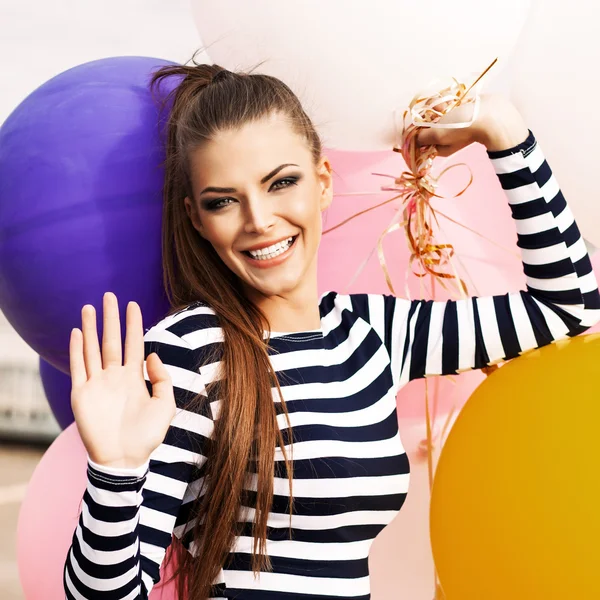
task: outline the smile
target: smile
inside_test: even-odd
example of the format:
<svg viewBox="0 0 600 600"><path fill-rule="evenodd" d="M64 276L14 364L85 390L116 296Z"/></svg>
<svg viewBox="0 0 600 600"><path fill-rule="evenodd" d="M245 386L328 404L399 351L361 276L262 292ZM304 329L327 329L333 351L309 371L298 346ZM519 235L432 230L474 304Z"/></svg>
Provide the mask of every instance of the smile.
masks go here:
<svg viewBox="0 0 600 600"><path fill-rule="evenodd" d="M284 241L269 247L256 251L243 251L241 252L248 261L252 264L259 267L269 267L278 265L285 260L291 255L297 239L298 234Z"/></svg>

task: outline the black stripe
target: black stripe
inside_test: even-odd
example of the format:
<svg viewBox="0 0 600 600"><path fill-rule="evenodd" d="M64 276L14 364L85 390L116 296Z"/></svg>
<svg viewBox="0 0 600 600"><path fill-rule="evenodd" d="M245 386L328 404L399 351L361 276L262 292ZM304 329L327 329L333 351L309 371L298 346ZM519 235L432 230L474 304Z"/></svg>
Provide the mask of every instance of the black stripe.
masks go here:
<svg viewBox="0 0 600 600"><path fill-rule="evenodd" d="M420 309L416 317L412 347L409 377L411 380L418 378L423 377L425 373L428 346L428 339L433 301L420 301Z"/></svg>
<svg viewBox="0 0 600 600"><path fill-rule="evenodd" d="M555 262L536 265L526 264L523 265L525 276L541 279L552 279L569 275L574 274L574 267L572 262L569 258L565 258Z"/></svg>
<svg viewBox="0 0 600 600"><path fill-rule="evenodd" d="M514 358L518 356L521 350L518 340L515 326L510 308L509 295L502 295L494 296L493 300L500 336L504 350L506 354L504 358Z"/></svg>
<svg viewBox="0 0 600 600"><path fill-rule="evenodd" d="M452 374L456 373L459 367L459 333L458 328L457 305L455 301L448 301L445 308L443 320L442 333L443 340L442 351L442 374Z"/></svg>
<svg viewBox="0 0 600 600"><path fill-rule="evenodd" d="M478 303L478 298L474 297L471 300L474 318L475 344L475 368L482 368L488 365L490 361L490 358L484 341L479 312Z"/></svg>
<svg viewBox="0 0 600 600"><path fill-rule="evenodd" d="M521 291L521 296L536 339L536 343L539 348L552 342L554 338L539 306L531 296Z"/></svg>

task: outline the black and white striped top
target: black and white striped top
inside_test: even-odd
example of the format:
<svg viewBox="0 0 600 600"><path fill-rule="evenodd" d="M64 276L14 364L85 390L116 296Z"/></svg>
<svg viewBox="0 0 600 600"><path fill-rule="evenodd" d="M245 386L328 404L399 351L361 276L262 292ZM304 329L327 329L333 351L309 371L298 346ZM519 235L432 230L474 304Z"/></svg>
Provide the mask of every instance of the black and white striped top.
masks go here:
<svg viewBox="0 0 600 600"><path fill-rule="evenodd" d="M320 300L321 328L314 331L272 334L269 352L289 410L292 425L295 510L289 540L288 487L281 450L275 448L274 500L268 523L268 551L275 569L255 580L250 566L252 505L241 520L244 524L213 588L212 597L251 600L348 598L364 600L370 597L368 554L373 539L397 514L405 499L409 481L409 466L398 431L395 397L399 389L411 379L483 367L582 331L600 320L600 298L586 247L541 150L531 133L526 141L510 150L488 153L508 199L515 220L528 290L497 296L444 302L408 300L389 295L324 293ZM182 534L203 475L192 467L206 462L202 453L219 413L219 399L209 398L205 416L182 408L191 395L206 393L205 385L215 376L217 363L200 367L207 348L222 343L222 332L211 308L197 303L155 325L146 334L146 355L156 350L171 373L179 408L165 439L147 464L138 469L109 469L90 462L80 518L65 565L64 582L67 599L145 599L159 578L159 568L174 533L194 555L194 545ZM275 387L273 397L281 429L287 427ZM256 490L254 477L249 490Z"/></svg>

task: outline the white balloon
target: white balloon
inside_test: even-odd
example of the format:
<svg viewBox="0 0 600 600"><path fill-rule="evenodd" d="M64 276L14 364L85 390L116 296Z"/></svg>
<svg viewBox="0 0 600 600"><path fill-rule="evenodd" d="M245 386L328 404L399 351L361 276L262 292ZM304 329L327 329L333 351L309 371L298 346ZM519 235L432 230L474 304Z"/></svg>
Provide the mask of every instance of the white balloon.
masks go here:
<svg viewBox="0 0 600 600"><path fill-rule="evenodd" d="M191 0L197 26L211 60L232 70L248 70L264 60L258 71L279 77L294 90L319 129L328 147L356 150L388 150L395 142L394 110L398 121L413 96L436 78L463 77L482 72L498 56L500 61L485 78L490 81L500 71L517 38L528 13L530 0L504 0L500 2L487 2L480 0L431 0L425 3L420 0L304 0L294 2L277 0L218 0Z"/></svg>
<svg viewBox="0 0 600 600"><path fill-rule="evenodd" d="M584 236L596 246L600 246L600 205L595 179L598 167L598 144L600 137L600 116L596 105L600 86L598 75L598 63L600 59L600 39L598 35L598 23L600 19L600 5L586 0L537 0L532 8L530 16L514 55L514 77L512 99L537 137Z"/></svg>

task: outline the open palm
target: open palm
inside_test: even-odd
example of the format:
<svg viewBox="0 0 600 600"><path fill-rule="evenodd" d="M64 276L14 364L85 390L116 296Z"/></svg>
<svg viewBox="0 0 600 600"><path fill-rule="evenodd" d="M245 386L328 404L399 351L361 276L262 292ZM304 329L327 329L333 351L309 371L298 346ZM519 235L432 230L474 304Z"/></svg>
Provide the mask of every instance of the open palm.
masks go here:
<svg viewBox="0 0 600 600"><path fill-rule="evenodd" d="M82 309L82 329L72 329L70 343L70 367L72 383L71 404L80 435L92 461L105 466L120 467L137 467L145 463L154 449L163 441L176 409L171 379L165 366L155 352L147 357L146 366L153 394L149 395L143 371L144 349L142 316L138 303L130 302L127 307L125 349L123 357L117 296L107 291L103 299L103 325L102 350L99 345L95 307L86 304Z"/></svg>

